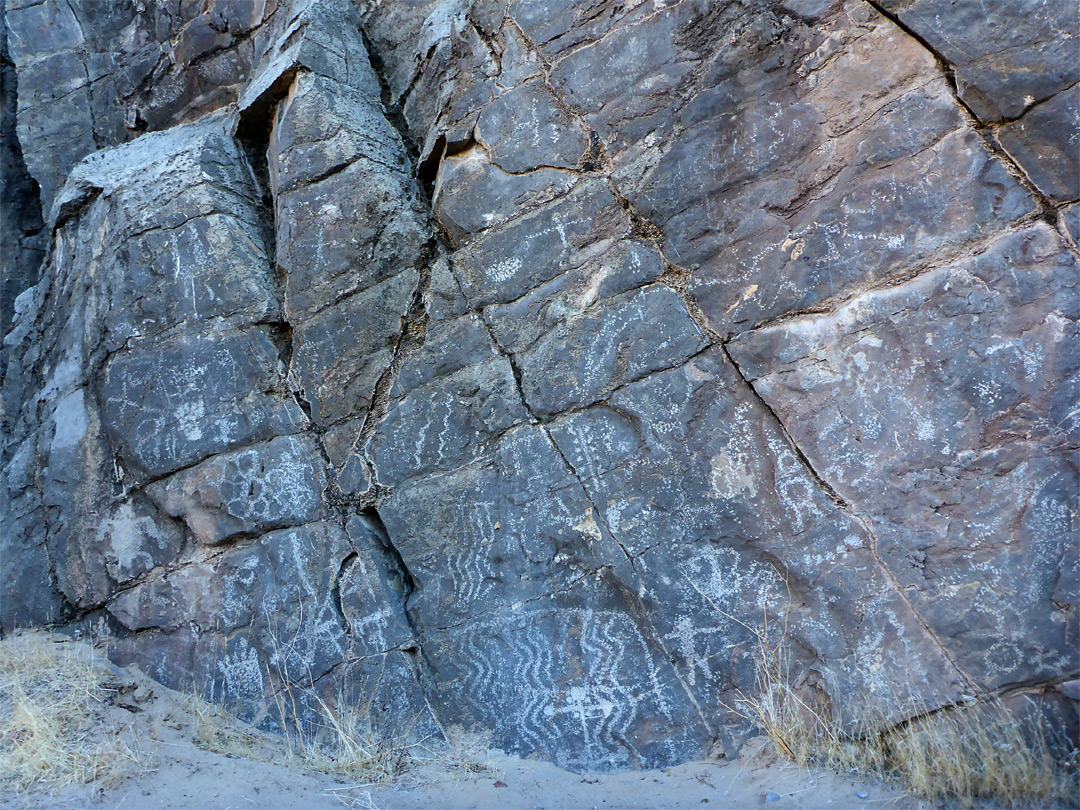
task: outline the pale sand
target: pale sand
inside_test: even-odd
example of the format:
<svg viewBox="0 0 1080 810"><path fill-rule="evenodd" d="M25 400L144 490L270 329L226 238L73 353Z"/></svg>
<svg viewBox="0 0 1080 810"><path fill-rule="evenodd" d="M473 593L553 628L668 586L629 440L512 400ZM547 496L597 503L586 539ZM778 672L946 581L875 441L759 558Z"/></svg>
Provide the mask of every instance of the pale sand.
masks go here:
<svg viewBox="0 0 1080 810"><path fill-rule="evenodd" d="M491 750L472 754L482 773L436 760L416 764L396 785L380 788L351 784L336 777L286 766L208 752L195 746L193 719L182 695L157 684L131 667L116 677L121 702L140 710L135 713L116 704L103 712L102 734L122 728L136 739L138 763L133 762L120 782L110 787L83 785L52 792L37 790L19 796L0 790L0 808L212 808L216 809L335 808L447 808L507 809L614 808L829 808L903 808L913 810L926 806L897 787L816 770L801 770L769 759L767 748L733 762L696 762L662 770L589 775L577 774L540 761L524 760ZM769 792L779 797L767 802Z"/></svg>

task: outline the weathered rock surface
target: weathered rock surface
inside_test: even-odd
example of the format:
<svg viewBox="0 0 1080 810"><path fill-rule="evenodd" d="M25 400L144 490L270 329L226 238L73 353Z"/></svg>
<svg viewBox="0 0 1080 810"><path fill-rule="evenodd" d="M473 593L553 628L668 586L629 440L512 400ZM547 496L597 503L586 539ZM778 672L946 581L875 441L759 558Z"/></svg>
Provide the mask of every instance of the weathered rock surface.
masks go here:
<svg viewBox="0 0 1080 810"><path fill-rule="evenodd" d="M1075 654L1070 642L1080 570L1070 516L1077 487L1075 406L1080 396L1080 333L1076 330L1078 263L1050 228L1041 223L997 237L982 250L897 286L870 292L827 314L805 316L741 336L731 343L732 354L814 466L846 501L861 503L882 559L937 635L946 638L959 666L983 683L999 686L1019 680L1039 681L1069 667Z"/></svg>
<svg viewBox="0 0 1080 810"><path fill-rule="evenodd" d="M44 256L43 242L44 236L38 185L27 170L16 130L16 113L18 94L18 77L8 50L8 28L0 25L0 141L3 151L0 166L0 198L5 202L0 211L0 251L4 264L3 280L0 284L0 334L6 334L10 328L14 312L14 302L17 295L36 282L38 269ZM0 1L0 18L5 14L5 3Z"/></svg>
<svg viewBox="0 0 1080 810"><path fill-rule="evenodd" d="M1080 387L1076 62L1063 58L1076 31L1075 8L1045 0L979 17L977 3L794 0L772 3L511 1L354 2L342 0L144 4L9 0L4 22L12 63L4 62L5 144L5 285L3 503L0 625L104 621L114 634L113 654L173 686L192 683L269 728L285 723L274 696L295 683L364 708L384 733L430 736L457 724L489 734L499 747L581 769L656 766L738 748L751 727L727 706L755 684L756 633L784 634L799 687L833 702L851 723L1023 688L1050 690L1078 677L1077 404Z"/></svg>
<svg viewBox="0 0 1080 810"><path fill-rule="evenodd" d="M1080 16L1067 4L1044 0L1024 0L1004 6L989 7L974 0L947 2L940 0L883 0L879 5L929 46L948 67L961 101L981 123L997 125L991 129L1000 145L1019 166L1039 191L1056 202L1080 199L1080 63L1074 58L1074 42L1080 35Z"/></svg>

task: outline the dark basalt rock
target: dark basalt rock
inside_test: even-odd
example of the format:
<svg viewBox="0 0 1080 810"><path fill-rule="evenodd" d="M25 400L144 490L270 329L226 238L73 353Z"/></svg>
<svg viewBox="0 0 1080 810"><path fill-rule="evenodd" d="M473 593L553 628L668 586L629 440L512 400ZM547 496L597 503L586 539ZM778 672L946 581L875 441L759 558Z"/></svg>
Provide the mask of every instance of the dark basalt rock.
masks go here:
<svg viewBox="0 0 1080 810"><path fill-rule="evenodd" d="M719 751L734 757L752 726L729 706L755 684L757 631L785 643L799 686L834 704L845 722L889 721L1013 687L1076 683L1078 608L1076 402L1080 394L1075 63L1064 59L1076 10L1050 0L997 8L938 0L580 3L563 0L376 2L341 0L132 4L15 0L5 10L4 121L4 337L0 627L102 620L112 631L111 654L174 686L192 684L269 729L314 717L314 696L362 707L382 733L430 738L461 724L509 750L581 770L669 765ZM300 718L281 715L273 695L296 685ZM1071 704L1052 693L1048 712Z"/></svg>
<svg viewBox="0 0 1080 810"><path fill-rule="evenodd" d="M8 27L0 23L0 142L3 146L0 168L0 199L6 201L0 209L0 250L4 263L3 279L0 283L0 334L6 334L11 326L16 295L37 281L37 272L44 255L43 241L44 237L42 215L38 186L27 170L16 130L16 114L18 98L18 76L8 51ZM0 2L0 19L6 16L5 2Z"/></svg>
<svg viewBox="0 0 1080 810"><path fill-rule="evenodd" d="M1039 224L997 237L980 254L936 268L902 285L866 293L829 314L807 316L746 334L732 343L731 351L764 399L788 426L796 443L844 499L867 505L860 510L878 539L881 558L936 634L947 639L956 662L982 686L995 687L1073 670L1079 664L1074 646L1078 566L1071 495L1077 488L1075 402L1080 392L1080 333L1076 327L1078 261L1049 227Z"/></svg>

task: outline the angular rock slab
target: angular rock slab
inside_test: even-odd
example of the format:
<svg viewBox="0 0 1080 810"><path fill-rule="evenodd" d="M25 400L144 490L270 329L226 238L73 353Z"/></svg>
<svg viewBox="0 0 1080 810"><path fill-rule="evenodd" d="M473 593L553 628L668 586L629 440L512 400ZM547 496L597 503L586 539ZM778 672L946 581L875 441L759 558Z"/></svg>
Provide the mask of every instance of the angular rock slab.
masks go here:
<svg viewBox="0 0 1080 810"><path fill-rule="evenodd" d="M476 134L495 164L507 172L522 173L544 167L571 169L578 166L589 147L589 135L577 120L564 109L549 89L539 80L532 80L502 94L484 109L477 122Z"/></svg>
<svg viewBox="0 0 1080 810"><path fill-rule="evenodd" d="M1004 125L995 131L999 141L1042 193L1057 203L1080 198L1080 169L1077 157L1080 147L1076 133L1079 125L1080 69L1068 43L1080 36L1080 21L1072 4L1058 0L1025 0L1005 6L989 7L973 0L945 3L938 0L889 0L882 5L951 65L960 100L983 122ZM1023 18L1023 26L1011 21Z"/></svg>
<svg viewBox="0 0 1080 810"><path fill-rule="evenodd" d="M294 400L271 392L283 381L278 359L278 348L264 331L253 330L219 337L202 336L184 339L158 349L132 351L117 356L107 365L102 383L103 419L110 435L131 462L156 477L228 450L298 430L308 421Z"/></svg>
<svg viewBox="0 0 1080 810"><path fill-rule="evenodd" d="M415 181L408 175L404 144L383 115L378 99L323 76L300 72L288 96L278 106L264 157L273 167L279 261L288 278L287 303L292 318L306 318L351 293L365 290L415 264L417 253L428 237L425 221L415 208L401 203L415 194Z"/></svg>
<svg viewBox="0 0 1080 810"><path fill-rule="evenodd" d="M984 122L1018 118L1034 104L1051 97L1080 80L1080 68L1063 41L1080 36L1080 26L1074 6L1061 0L1019 0L1006 6L988 6L975 0L948 2L941 0L883 0L881 5L900 19L902 23L924 39L954 67L960 96Z"/></svg>
<svg viewBox="0 0 1080 810"><path fill-rule="evenodd" d="M527 213L504 227L482 235L454 254L453 265L464 295L474 307L513 301L543 283L594 258L611 245L611 241L629 230L628 218L607 184L599 180L591 180L580 184L564 197L536 211Z"/></svg>
<svg viewBox="0 0 1080 810"><path fill-rule="evenodd" d="M47 546L60 589L70 604L85 609L99 606L117 589L158 566L173 562L182 548L183 535L179 528L138 493L128 496L114 478L101 475L102 460L112 455L97 412L86 400L86 389L79 389L58 402L52 420L54 427L43 475L42 501L46 508Z"/></svg>
<svg viewBox="0 0 1080 810"><path fill-rule="evenodd" d="M658 370L677 365L705 347L707 341L678 293L656 281L664 270L659 254L639 242L620 242L600 257L562 275L510 304L485 307L484 315L501 347L510 352L520 370L523 394L532 413L547 416L598 401L620 386Z"/></svg>
<svg viewBox="0 0 1080 810"><path fill-rule="evenodd" d="M312 522L322 517L325 474L316 442L306 437L286 436L229 453L221 453L194 467L186 469L147 487L148 493L163 511L175 517L182 517L198 540L207 545L217 545L240 533L261 533L275 528Z"/></svg>
<svg viewBox="0 0 1080 810"><path fill-rule="evenodd" d="M843 707L846 694L859 693L864 699L845 716L855 721L876 711L896 713L898 695L938 705L953 699L964 684L877 559L873 541L860 521L839 506L800 460L771 415L742 380L721 349L711 349L677 368L657 373L618 390L608 402L558 420L552 427L553 436L599 509L599 520L633 559L638 589L652 625L702 708L719 717L721 694L745 687L757 644L753 633L784 627L807 657L806 666L821 673L827 691Z"/></svg>
<svg viewBox="0 0 1080 810"><path fill-rule="evenodd" d="M229 548L218 558L192 562L129 590L109 603L108 612L122 627L140 634L117 639L120 660L138 660L157 679L175 688L189 687L192 680L209 695L234 706L249 718L261 718L269 709L268 687L286 680L300 682L317 678L345 659L348 646L346 628L333 597L333 580L341 563L352 550L341 527L325 522L270 533L251 543Z"/></svg>
<svg viewBox="0 0 1080 810"><path fill-rule="evenodd" d="M278 307L257 222L256 202L236 145L224 133L226 122L220 115L96 155L77 165L49 217L53 243L40 285L27 293L17 330L9 335L5 393L12 443L22 449L14 485L34 483L5 515L13 537L42 537L50 553L57 585L69 604L86 610L100 605L120 586L174 560L183 545L183 532L137 491L147 477L181 467L215 448L198 446L205 427L206 435L260 422L260 417L236 412L236 388L227 391L228 341L198 336L228 331L258 357L239 349L242 382L275 375L277 349L265 333L238 333L253 322L274 319ZM263 397L268 421L291 433L303 419L298 407ZM215 390L227 401L213 426L200 421ZM51 593L41 609L62 612ZM241 428L224 444L249 440ZM23 546L13 559L21 561L34 553ZM180 346L202 345L202 350L185 355ZM44 531L27 531L36 520ZM120 402L126 392L138 400Z"/></svg>
<svg viewBox="0 0 1080 810"><path fill-rule="evenodd" d="M366 93L331 77L300 71L274 112L270 137L255 148L265 150L274 195L277 257L285 280L285 306L294 341L293 369L315 424L326 427L359 417L371 406L376 384L390 365L427 261L430 232L417 204L417 184L405 168L409 165L402 140L387 120L372 87L378 87L361 42L355 42L352 61Z"/></svg>
<svg viewBox="0 0 1080 810"><path fill-rule="evenodd" d="M1073 86L1026 113L1022 119L1004 125L995 133L998 141L1020 166L1040 191L1057 202L1080 200L1080 99L1080 86Z"/></svg>
<svg viewBox="0 0 1080 810"><path fill-rule="evenodd" d="M572 172L547 168L540 168L520 174L507 173L495 163L487 149L477 143L466 150L444 157L441 163L434 192L433 211L439 222L456 242L465 243L470 235L507 222L523 211L562 196L573 186L577 176Z"/></svg>
<svg viewBox="0 0 1080 810"><path fill-rule="evenodd" d="M1047 677L1076 667L1076 513L1077 470L1071 448L1076 442L1075 404L1080 384L1080 346L1077 325L1077 260L1048 226L1039 224L996 238L982 252L928 272L902 285L867 293L829 314L805 317L742 335L729 346L733 356L820 474L865 517L877 538L883 561L965 673L985 689Z"/></svg>
<svg viewBox="0 0 1080 810"><path fill-rule="evenodd" d="M427 475L398 486L380 508L389 536L416 586L408 601L409 614L420 629L435 629L462 622L498 607L522 604L567 589L584 576L603 566L624 569L628 563L616 544L600 530L591 501L545 432L534 426L522 426L506 432L488 456L451 472ZM422 526L414 522L416 514L428 515Z"/></svg>
<svg viewBox="0 0 1080 810"><path fill-rule="evenodd" d="M408 357L390 394L395 397L373 434L365 450L377 472L378 482L395 487L408 478L437 471L449 471L485 456L506 431L529 418L508 360L499 354L479 318L469 314L456 321L441 325L424 347Z"/></svg>
<svg viewBox="0 0 1080 810"><path fill-rule="evenodd" d="M579 581L571 590L516 607L502 608L462 626L434 631L425 636L425 655L432 670L434 686L445 721L491 732L496 746L521 755L541 756L568 768L586 770L634 767L680 761L690 752L705 753L712 737L678 680L663 650L634 607L634 598L604 572Z"/></svg>
<svg viewBox="0 0 1080 810"><path fill-rule="evenodd" d="M157 679L176 688L189 688L193 681L209 697L224 702L243 716L272 728L283 721L272 695L289 683L295 698L308 700L296 723L318 718L318 708L303 688L321 679L318 689L343 708L358 708L363 699L377 732L415 736L437 731L407 651L416 649L416 641L405 618L401 592L388 581L377 532L358 517L344 530L338 524L324 521L272 532L245 544L229 547L217 557L190 561L160 577L136 586L111 602L108 611L115 621L138 635L117 637L115 657L122 662L137 660ZM349 670L334 677L322 677L338 666Z"/></svg>

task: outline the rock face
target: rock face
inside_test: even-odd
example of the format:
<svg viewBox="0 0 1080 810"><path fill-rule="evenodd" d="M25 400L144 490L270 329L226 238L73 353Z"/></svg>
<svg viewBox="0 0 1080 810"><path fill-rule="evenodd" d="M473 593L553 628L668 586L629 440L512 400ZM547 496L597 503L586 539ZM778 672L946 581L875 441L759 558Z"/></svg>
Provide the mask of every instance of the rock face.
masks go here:
<svg viewBox="0 0 1080 810"><path fill-rule="evenodd" d="M6 334L10 327L14 312L14 299L21 292L36 282L38 269L45 253L41 245L44 237L38 186L27 170L16 131L17 75L8 51L7 26L0 26L0 140L3 146L0 176L0 200L4 201L0 211L0 254L3 258L3 277L0 281L0 334ZM4 2L0 0L0 17L4 12Z"/></svg>
<svg viewBox="0 0 1080 810"><path fill-rule="evenodd" d="M5 137L4 252L4 492L0 624L106 622L114 655L175 686L192 684L270 729L284 722L274 698L289 683L365 708L383 733L428 736L458 725L489 734L497 746L582 769L661 766L719 751L734 757L751 725L728 706L754 686L758 633L791 649L792 677L854 722L1026 687L1048 689L1077 677L1077 558L1078 218L1076 10L1064 2L1036 0L987 12L975 1L608 2L423 0L409 3L312 0L115 3L7 0L4 73Z"/></svg>

